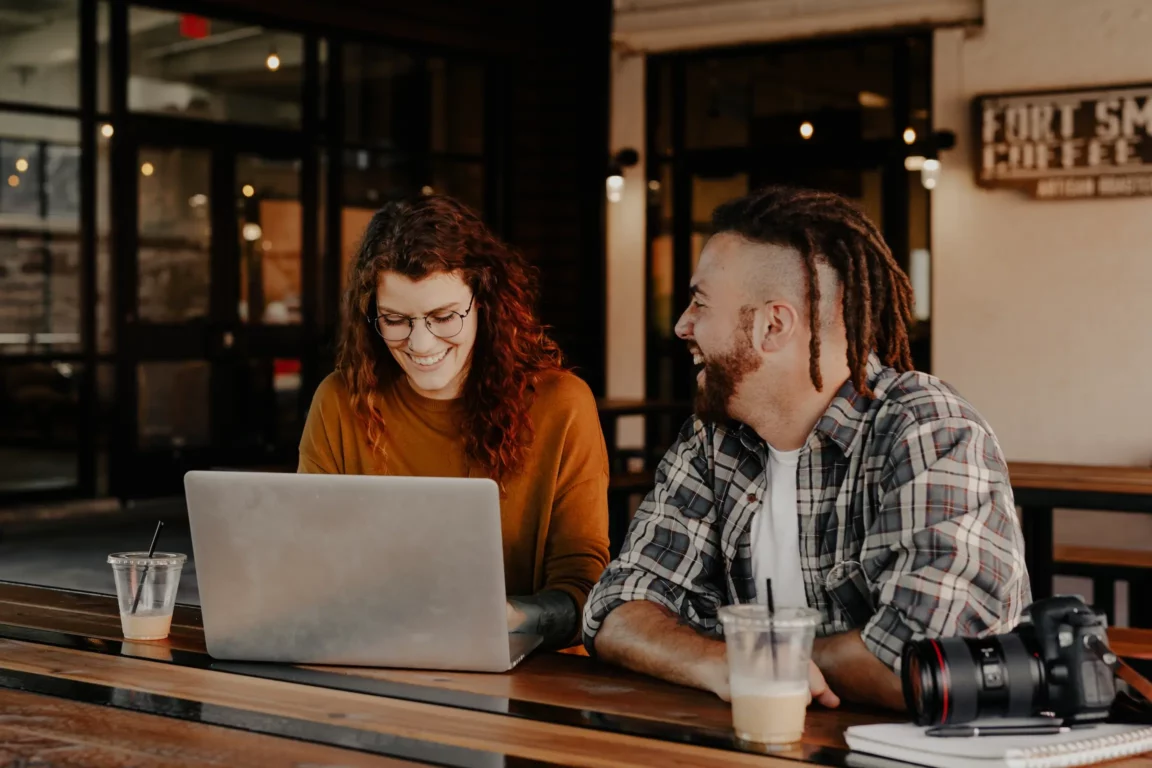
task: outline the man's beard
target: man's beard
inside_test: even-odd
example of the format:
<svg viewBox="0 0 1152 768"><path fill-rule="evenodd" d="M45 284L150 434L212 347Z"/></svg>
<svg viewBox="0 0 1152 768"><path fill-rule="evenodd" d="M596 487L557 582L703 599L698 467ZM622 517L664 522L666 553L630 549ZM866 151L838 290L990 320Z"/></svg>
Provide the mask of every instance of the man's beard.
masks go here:
<svg viewBox="0 0 1152 768"><path fill-rule="evenodd" d="M736 334L736 343L732 349L721 355L704 363L704 384L698 388L695 399L695 411L698 418L709 423L722 423L734 419L729 410L730 402L742 380L760 367L761 360L755 353L748 332L741 331Z"/></svg>

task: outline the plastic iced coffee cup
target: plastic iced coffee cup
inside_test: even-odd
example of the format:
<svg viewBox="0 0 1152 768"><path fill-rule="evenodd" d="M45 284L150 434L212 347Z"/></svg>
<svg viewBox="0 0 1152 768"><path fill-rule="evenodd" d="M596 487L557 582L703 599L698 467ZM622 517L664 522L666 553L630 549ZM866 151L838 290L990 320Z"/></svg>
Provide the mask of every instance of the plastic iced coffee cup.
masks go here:
<svg viewBox="0 0 1152 768"><path fill-rule="evenodd" d="M806 608L770 610L763 604L744 604L721 607L719 613L725 635L734 730L737 737L743 741L785 749L799 742L803 735L806 712L810 699L808 674L814 637L820 614L815 610Z"/></svg>
<svg viewBox="0 0 1152 768"><path fill-rule="evenodd" d="M127 552L108 555L108 563L112 566L117 592L123 635L127 640L158 640L168 637L182 568L187 558L185 554L156 552L151 556L146 552Z"/></svg>

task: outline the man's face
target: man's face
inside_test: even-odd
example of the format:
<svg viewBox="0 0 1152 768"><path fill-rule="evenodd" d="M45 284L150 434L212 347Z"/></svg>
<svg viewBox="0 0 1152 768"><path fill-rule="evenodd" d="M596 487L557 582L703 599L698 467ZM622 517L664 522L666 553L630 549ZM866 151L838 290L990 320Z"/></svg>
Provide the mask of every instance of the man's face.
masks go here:
<svg viewBox="0 0 1152 768"><path fill-rule="evenodd" d="M760 368L762 360L752 336L754 309L748 306L747 290L741 277L743 264L741 249L753 247L735 235L720 234L711 239L702 252L691 286L692 301L676 325L677 336L687 342L697 368L696 414L703 420L716 422L732 419L732 403L746 377Z"/></svg>

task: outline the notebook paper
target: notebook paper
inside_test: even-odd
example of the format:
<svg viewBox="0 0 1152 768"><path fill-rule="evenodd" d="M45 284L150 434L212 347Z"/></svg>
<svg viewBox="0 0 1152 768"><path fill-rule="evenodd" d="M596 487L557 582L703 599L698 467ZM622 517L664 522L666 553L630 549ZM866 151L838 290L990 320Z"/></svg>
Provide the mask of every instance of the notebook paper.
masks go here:
<svg viewBox="0 0 1152 768"><path fill-rule="evenodd" d="M996 765L1011 768L1061 768L1091 764L1152 751L1152 726L1102 724L1054 735L960 737L944 738L927 736L923 727L912 724L878 724L849 727L844 734L850 750L886 757L910 763L945 768L991 768Z"/></svg>

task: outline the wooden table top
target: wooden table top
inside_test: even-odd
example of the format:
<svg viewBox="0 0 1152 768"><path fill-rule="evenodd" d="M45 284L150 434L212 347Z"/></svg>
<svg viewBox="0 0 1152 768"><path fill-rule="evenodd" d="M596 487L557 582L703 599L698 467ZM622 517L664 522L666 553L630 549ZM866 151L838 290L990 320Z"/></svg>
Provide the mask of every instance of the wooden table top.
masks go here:
<svg viewBox="0 0 1152 768"><path fill-rule="evenodd" d="M1152 495L1152 468L1056 464L1029 462L1009 462L1009 474L1013 488L1029 489L1148 495Z"/></svg>
<svg viewBox="0 0 1152 768"><path fill-rule="evenodd" d="M206 655L199 611L178 607L169 639L156 642L123 642L116 603L112 597L0 583L0 766L16 758L53 765L324 765L405 765L412 761L454 765L708 766L715 765L783 766L806 762L845 766L844 729L851 725L897 720L898 716L852 707L831 711L815 706L809 711L803 745L776 757L743 751L732 739L730 707L711 695L635 675L575 654L537 654L507 674L229 664L216 662ZM1117 652L1121 643L1152 648L1152 632L1112 638ZM1118 763L1126 768L1152 768L1152 756Z"/></svg>

